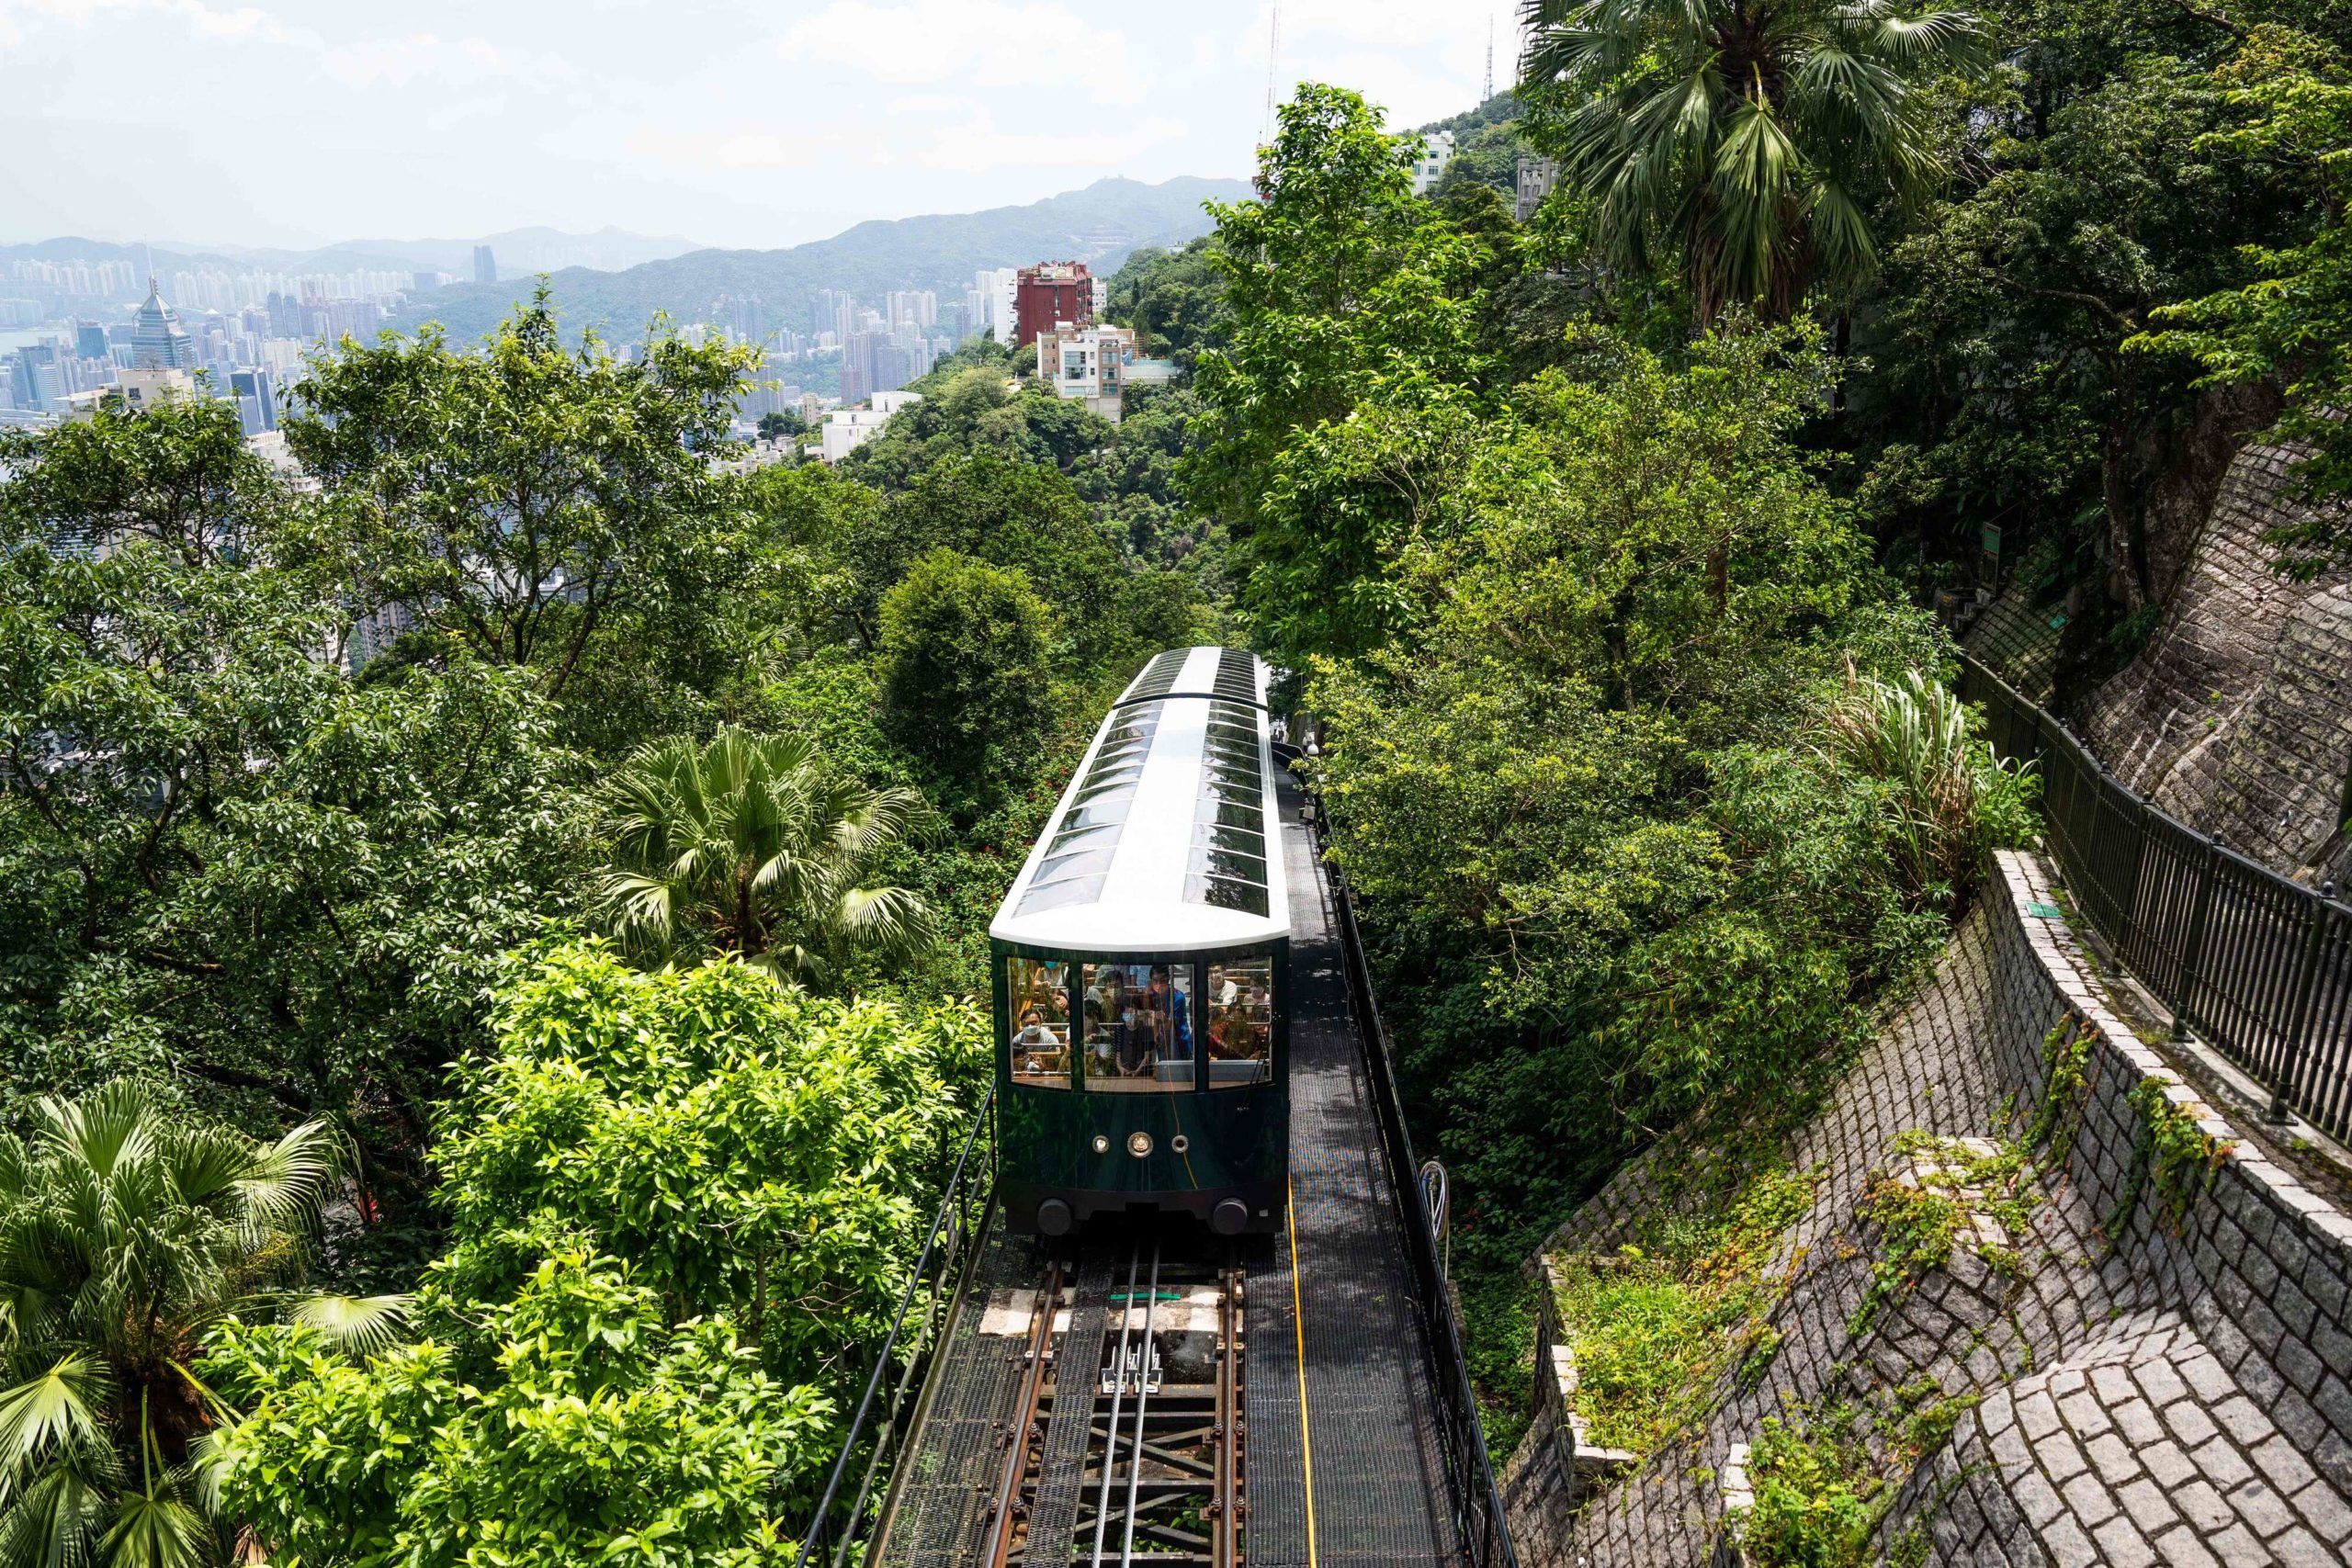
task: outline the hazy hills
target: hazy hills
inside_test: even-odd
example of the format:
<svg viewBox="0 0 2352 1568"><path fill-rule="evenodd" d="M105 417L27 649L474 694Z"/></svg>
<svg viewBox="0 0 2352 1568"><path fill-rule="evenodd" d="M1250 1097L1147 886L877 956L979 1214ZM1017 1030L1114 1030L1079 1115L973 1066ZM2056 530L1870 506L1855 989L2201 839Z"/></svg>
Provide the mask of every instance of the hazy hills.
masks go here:
<svg viewBox="0 0 2352 1568"><path fill-rule="evenodd" d="M356 268L401 271L439 270L470 277L474 245L491 244L503 274L525 275L551 265L577 265L612 271L696 250L695 242L679 236L646 236L609 226L590 234L534 226L471 239L352 240L307 250L177 242L120 243L70 236L0 246L0 259L128 260L144 270L151 257L159 276L187 267L237 271L259 267L293 273L345 272Z"/></svg>
<svg viewBox="0 0 2352 1568"><path fill-rule="evenodd" d="M551 275L556 301L567 329L593 328L617 339L635 338L658 312L680 321L711 320L728 300L757 297L771 324L808 331L808 305L819 288L843 288L872 303L890 289L929 288L958 300L976 270L1055 259L1082 259L1100 270L1114 269L1140 245L1179 245L1211 227L1203 201L1242 199L1251 189L1244 180L1180 177L1155 186L1114 177L1026 206L861 223L832 238L780 250L702 250L609 273L569 267ZM461 343L488 332L532 286L526 278L485 286L461 283L413 300L403 327L435 320Z"/></svg>

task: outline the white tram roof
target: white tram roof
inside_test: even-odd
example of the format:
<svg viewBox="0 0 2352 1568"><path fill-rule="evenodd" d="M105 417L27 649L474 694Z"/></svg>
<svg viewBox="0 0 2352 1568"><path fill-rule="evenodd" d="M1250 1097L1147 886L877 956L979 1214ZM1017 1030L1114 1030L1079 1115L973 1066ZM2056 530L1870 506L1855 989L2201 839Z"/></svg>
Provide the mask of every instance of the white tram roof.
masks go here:
<svg viewBox="0 0 2352 1568"><path fill-rule="evenodd" d="M1080 953L1178 953L1250 944L1288 935L1289 926L1267 695L1270 669L1248 651L1199 646L1155 655L1114 704L990 927L992 939Z"/></svg>

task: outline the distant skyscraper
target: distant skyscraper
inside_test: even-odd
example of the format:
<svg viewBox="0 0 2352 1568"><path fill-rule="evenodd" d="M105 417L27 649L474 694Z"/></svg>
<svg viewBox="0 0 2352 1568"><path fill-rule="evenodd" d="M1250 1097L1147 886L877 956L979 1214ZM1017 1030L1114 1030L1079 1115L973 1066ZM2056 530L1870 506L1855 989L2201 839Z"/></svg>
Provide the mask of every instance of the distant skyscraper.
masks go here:
<svg viewBox="0 0 2352 1568"><path fill-rule="evenodd" d="M434 291L439 286L440 275L433 271L415 271L412 277L412 291L419 293Z"/></svg>
<svg viewBox="0 0 2352 1568"><path fill-rule="evenodd" d="M79 358L107 360L109 356L109 345L105 325L98 323L77 322L75 330L76 354Z"/></svg>
<svg viewBox="0 0 2352 1568"><path fill-rule="evenodd" d="M245 434L252 435L278 429L276 381L267 369L234 369L230 378L232 391L239 406L241 424Z"/></svg>
<svg viewBox="0 0 2352 1568"><path fill-rule="evenodd" d="M475 282L480 283L495 283L498 279L497 268L492 247L485 245L476 245L473 250L473 265Z"/></svg>
<svg viewBox="0 0 2352 1568"><path fill-rule="evenodd" d="M133 339L133 368L193 370L198 364L198 349L174 310L161 299L159 288L151 276L149 294L136 314Z"/></svg>

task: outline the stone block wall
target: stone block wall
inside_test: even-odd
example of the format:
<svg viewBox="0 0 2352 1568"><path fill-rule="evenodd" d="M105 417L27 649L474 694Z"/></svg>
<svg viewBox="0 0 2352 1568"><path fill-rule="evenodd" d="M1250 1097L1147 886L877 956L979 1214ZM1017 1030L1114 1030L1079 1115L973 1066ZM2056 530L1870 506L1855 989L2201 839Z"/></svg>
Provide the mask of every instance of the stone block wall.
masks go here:
<svg viewBox="0 0 2352 1568"><path fill-rule="evenodd" d="M1881 1529L1883 1549L1910 1535L1929 1562L2086 1563L2342 1562L2352 1548L2351 1221L2239 1140L2176 1217L2152 1189L2143 1116L2128 1097L2147 1079L2217 1141L2235 1138L2108 1009L2064 921L2030 913L2052 906L2047 869L2032 857L2004 855L1992 888L1957 932L1934 980L1902 1011L1785 1151L1791 1167L1818 1172L1812 1205L1782 1237L1773 1270L1788 1281L1769 1316L1782 1348L1752 1388L1725 1374L1702 1421L1632 1475L1580 1505L1566 1504L1534 1474L1564 1416L1544 1411L1506 1479L1523 1562L1677 1564L1706 1562L1724 1546L1724 1468L1764 1419L1931 1382L1940 1396L1974 1398L1945 1444L1902 1480ZM1989 1268L1964 1249L1886 1306L1859 1337L1849 1330L1869 1282L1875 1237L1857 1212L1870 1173L1890 1167L1894 1139L1914 1128L1946 1137L2014 1136L2042 1101L2046 1037L2058 1026L2089 1036L2069 1156L2040 1175L2018 1278ZM1555 1236L1552 1251L1609 1250L1676 1191L1707 1142L1696 1134L1669 1141L1620 1174Z"/></svg>
<svg viewBox="0 0 2352 1568"><path fill-rule="evenodd" d="M2219 832L2275 869L2316 878L2337 874L2346 859L2340 812L2352 770L2352 704L2342 695L2352 676L2352 600L2341 572L2301 585L2277 575L2265 533L2302 514L2280 491L2296 453L2283 446L2245 447L2231 463L2189 561L2147 649L2092 697L2083 733L2094 754L2123 782L2199 830Z"/></svg>

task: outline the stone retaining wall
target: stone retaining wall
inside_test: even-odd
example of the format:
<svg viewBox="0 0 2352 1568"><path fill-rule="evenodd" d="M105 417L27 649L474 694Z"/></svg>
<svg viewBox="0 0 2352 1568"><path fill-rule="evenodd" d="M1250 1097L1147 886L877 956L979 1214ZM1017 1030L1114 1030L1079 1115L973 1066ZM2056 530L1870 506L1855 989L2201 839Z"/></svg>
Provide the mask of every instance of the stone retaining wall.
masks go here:
<svg viewBox="0 0 2352 1568"><path fill-rule="evenodd" d="M2083 733L2094 754L2123 782L2199 830L2219 833L2276 870L2313 879L2339 874L2347 861L2340 815L2352 766L2352 706L2340 694L2352 674L2352 603L2341 570L2303 585L2275 573L2266 532L2308 514L2280 494L2295 450L2254 445L2235 457L2152 641L2135 660L2092 696Z"/></svg>
<svg viewBox="0 0 2352 1568"><path fill-rule="evenodd" d="M1792 1167L1819 1172L1812 1206L1783 1236L1774 1269L1790 1281L1769 1316L1782 1348L1751 1388L1723 1378L1699 1427L1580 1507L1559 1497L1558 1425L1572 1391L1539 1418L1505 1479L1523 1563L1685 1564L1708 1561L1723 1544L1724 1504L1716 1476L1768 1415L1800 1413L1835 1400L1873 1402L1901 1385L1979 1401L1901 1483L1882 1527L1882 1549L1909 1536L1931 1562L2082 1563L2343 1562L2352 1534L2352 1322L2346 1321L2352 1223L2241 1140L2173 1217L2152 1188L2143 1116L2128 1097L2147 1079L2217 1141L2235 1138L2108 1009L2064 919L2032 912L2054 907L2043 863L2010 853L1928 986L1863 1056L1785 1152ZM1895 1137L1915 1129L1947 1137L2015 1137L2043 1100L2045 1039L2059 1025L2089 1037L2070 1158L2041 1175L2028 1234L2016 1238L2022 1278L1987 1267L1965 1248L1886 1306L1859 1337L1849 1331L1869 1281L1876 1237L1856 1212L1867 1179L1890 1166ZM1630 1166L1564 1225L1549 1251L1608 1251L1683 1191L1713 1145L1698 1133L1666 1144Z"/></svg>

